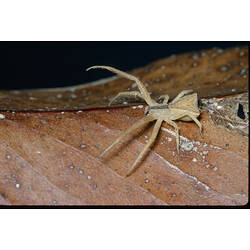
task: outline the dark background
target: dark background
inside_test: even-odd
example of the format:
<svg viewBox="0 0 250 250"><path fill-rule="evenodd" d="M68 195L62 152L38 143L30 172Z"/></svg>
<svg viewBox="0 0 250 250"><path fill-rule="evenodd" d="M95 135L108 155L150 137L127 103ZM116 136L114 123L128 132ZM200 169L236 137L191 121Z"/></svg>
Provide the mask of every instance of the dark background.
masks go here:
<svg viewBox="0 0 250 250"><path fill-rule="evenodd" d="M192 51L198 51L202 49L209 49L215 47L224 49L229 47L247 45L247 42L0 42L0 89L46 88L68 86L80 84L89 82L114 75L112 73L102 70L98 70L86 72L85 69L94 65L109 65L120 69L126 71L144 66L153 61L159 59L175 54Z"/></svg>

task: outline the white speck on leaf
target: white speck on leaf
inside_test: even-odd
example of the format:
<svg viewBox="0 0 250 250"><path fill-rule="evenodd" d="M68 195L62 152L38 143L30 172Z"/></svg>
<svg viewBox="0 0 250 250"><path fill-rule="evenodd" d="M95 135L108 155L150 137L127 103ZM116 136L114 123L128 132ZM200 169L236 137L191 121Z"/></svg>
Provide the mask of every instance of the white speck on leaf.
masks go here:
<svg viewBox="0 0 250 250"><path fill-rule="evenodd" d="M219 105L215 108L219 110L223 109L223 106Z"/></svg>
<svg viewBox="0 0 250 250"><path fill-rule="evenodd" d="M221 69L220 70L221 72L225 72L229 70L229 67L227 66L223 66L219 68Z"/></svg>
<svg viewBox="0 0 250 250"><path fill-rule="evenodd" d="M9 160L10 158L11 160L11 155L10 154L6 154L5 157L5 158Z"/></svg>
<svg viewBox="0 0 250 250"><path fill-rule="evenodd" d="M75 167L72 163L69 167L72 171Z"/></svg>
<svg viewBox="0 0 250 250"><path fill-rule="evenodd" d="M191 142L184 142L181 144L181 148L185 150L186 151L191 151L193 148L193 143Z"/></svg>
<svg viewBox="0 0 250 250"><path fill-rule="evenodd" d="M193 151L196 152L198 151L198 148L197 147L193 147Z"/></svg>
<svg viewBox="0 0 250 250"><path fill-rule="evenodd" d="M242 56L244 56L245 52L244 54L244 51L241 51L239 55Z"/></svg>

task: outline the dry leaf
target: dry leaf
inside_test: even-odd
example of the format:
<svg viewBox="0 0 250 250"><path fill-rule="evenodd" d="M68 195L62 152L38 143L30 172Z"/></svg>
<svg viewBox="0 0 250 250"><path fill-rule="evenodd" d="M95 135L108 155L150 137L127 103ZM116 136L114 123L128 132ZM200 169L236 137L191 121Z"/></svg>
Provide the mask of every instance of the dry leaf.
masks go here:
<svg viewBox="0 0 250 250"><path fill-rule="evenodd" d="M127 107L65 111L83 108L85 104L87 108L106 105L108 99L128 87L133 88L133 84L122 78L99 85L75 88L75 91L59 90L47 91L0 92L1 107L0 118L0 204L5 205L171 205L245 205L248 201L248 135L244 132L248 126L248 102L244 104L247 93L226 98L202 100L204 110L201 114L200 120L204 129L204 139L201 139L198 128L194 122L177 122L181 136L181 151L178 156L176 149L174 129L164 123L154 146L137 170L129 178L124 178L125 174L147 142L152 130L152 125L137 130L109 152L101 160L96 157L127 128L144 115L145 104ZM144 81L167 72L168 77L163 81L150 82L148 87L155 97L169 92L172 97L180 90L191 87L185 85L192 79L194 89L202 96L213 96L231 93L233 88L241 92L247 90L248 71L241 75L243 66L249 68L246 60L247 48L235 48L222 52L217 50L177 56L162 60L144 68L133 71ZM239 101L242 105L245 116L243 129L230 129L225 126L226 114L234 127L239 125L236 117L239 107ZM53 110L61 109L65 110L45 112L44 109ZM227 112L217 108L222 105ZM77 97L67 98L71 93ZM218 119L217 110L223 119ZM216 86L218 79L222 85ZM86 102L81 106L81 98ZM229 104L233 104L231 109L227 109ZM222 70L223 65L230 67ZM176 71L170 78L169 73ZM177 84L175 90L174 80ZM104 98L107 93L108 98Z"/></svg>
<svg viewBox="0 0 250 250"><path fill-rule="evenodd" d="M235 131L244 135L248 135L249 125L249 117L248 92L239 95L231 96L227 98L223 98L203 99L203 109L209 111L210 117L214 123L218 126L224 127L230 131Z"/></svg>
<svg viewBox="0 0 250 250"><path fill-rule="evenodd" d="M132 125L136 120L143 116L143 109L139 108L127 107L129 108L114 108L106 110L92 110L80 112L50 112L36 113L32 112L4 113L5 118L0 120L0 192L3 202L13 204L63 204L104 205L158 205L162 204L177 205L242 205L248 202L248 138L238 134L234 134L213 124L210 120L207 113L203 111L201 121L204 127L205 140L201 140L198 129L194 123L178 122L181 129L181 154L177 155L173 129L167 125L163 127L155 146L148 156L135 173L129 178L123 177L145 144L150 134L151 129L139 130L127 138L123 145L119 145L102 160L97 159L98 155L127 127Z"/></svg>

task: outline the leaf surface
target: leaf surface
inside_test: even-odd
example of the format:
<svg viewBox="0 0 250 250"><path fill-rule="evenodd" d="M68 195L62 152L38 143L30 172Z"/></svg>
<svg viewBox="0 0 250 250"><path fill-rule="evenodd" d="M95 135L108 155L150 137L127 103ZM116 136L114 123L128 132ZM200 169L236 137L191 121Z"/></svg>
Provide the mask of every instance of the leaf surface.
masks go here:
<svg viewBox="0 0 250 250"><path fill-rule="evenodd" d="M148 84L148 88L154 98L167 93L173 98L180 90L193 88L202 99L202 112L200 118L204 131L204 139L200 138L199 130L195 123L176 121L180 128L181 140L180 155L177 154L174 129L164 123L153 147L142 163L130 177L124 177L128 170L150 138L154 122L133 132L100 159L98 157L122 132L144 116L145 104L119 107L106 107L109 99L127 88L134 90L134 84L126 79L104 80L100 83L66 89L11 92L0 91L0 165L0 205L243 205L248 202L248 91L248 75L247 48L243 47L221 51L217 49L195 53L189 53L161 60L132 72ZM238 112L243 109L244 116Z"/></svg>
<svg viewBox="0 0 250 250"><path fill-rule="evenodd" d="M198 129L194 123L177 122L181 129L181 153L177 156L174 129L164 124L157 141L147 157L131 177L123 178L138 154L144 147L152 130L152 126L137 130L101 159L96 158L104 149L118 137L121 132L143 116L143 109L139 108L128 107L126 108L112 108L105 111L101 110L91 110L80 112L49 112L37 113L33 112L5 113L5 119L0 119L0 191L2 204L8 203L15 204L46 204L123 205L161 205L165 204L174 205L242 205L247 202L248 192L248 138L238 134L233 134L213 124L206 112L202 113L201 121L204 127L205 140L201 140Z"/></svg>

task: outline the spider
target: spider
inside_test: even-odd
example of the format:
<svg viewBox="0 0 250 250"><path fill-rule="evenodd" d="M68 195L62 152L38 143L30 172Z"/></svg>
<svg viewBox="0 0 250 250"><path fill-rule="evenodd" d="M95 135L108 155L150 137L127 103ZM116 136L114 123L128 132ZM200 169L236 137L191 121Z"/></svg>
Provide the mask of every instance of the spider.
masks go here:
<svg viewBox="0 0 250 250"><path fill-rule="evenodd" d="M200 134L203 139L202 130L202 125L197 119L200 113L198 106L198 102L197 93L193 93L192 94L193 90L182 90L169 104L169 95L164 95L160 96L158 100L163 99L163 103L157 103L156 101L152 100L147 90L142 82L138 78L134 76L109 66L93 66L87 69L87 70L99 68L106 69L123 77L133 81L137 84L139 91L133 91L121 92L116 95L109 104L110 106L114 100L120 97L131 96L138 97L144 100L147 104L144 117L136 122L130 127L123 132L117 139L98 156L99 159L114 146L121 141L124 137L137 128L156 120L151 137L140 154L139 155L136 160L130 168L125 177L127 177L132 173L142 160L156 139L156 138L161 127L163 121L175 128L176 138L176 144L178 155L179 153L179 129L174 120L193 121L197 124L200 129Z"/></svg>

